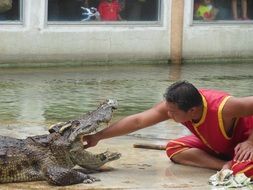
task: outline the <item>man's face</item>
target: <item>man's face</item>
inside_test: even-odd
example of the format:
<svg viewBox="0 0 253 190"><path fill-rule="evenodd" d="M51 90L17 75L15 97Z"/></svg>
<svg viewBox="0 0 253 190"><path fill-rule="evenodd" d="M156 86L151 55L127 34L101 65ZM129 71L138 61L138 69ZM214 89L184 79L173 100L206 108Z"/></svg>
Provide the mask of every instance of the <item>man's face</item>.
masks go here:
<svg viewBox="0 0 253 190"><path fill-rule="evenodd" d="M168 109L168 113L169 117L173 119L175 121L180 123L190 121L192 120L190 111L185 112L185 111L179 109L177 105L175 103L167 102Z"/></svg>

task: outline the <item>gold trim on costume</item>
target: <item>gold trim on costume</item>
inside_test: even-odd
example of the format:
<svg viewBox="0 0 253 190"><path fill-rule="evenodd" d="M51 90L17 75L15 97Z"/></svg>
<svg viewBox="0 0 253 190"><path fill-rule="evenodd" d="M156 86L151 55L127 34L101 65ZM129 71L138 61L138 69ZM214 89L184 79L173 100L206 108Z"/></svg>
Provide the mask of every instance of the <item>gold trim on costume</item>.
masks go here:
<svg viewBox="0 0 253 190"><path fill-rule="evenodd" d="M198 128L200 125L204 123L207 113L207 102L204 96L202 94L201 97L202 95L203 107L203 113L201 118L199 122L198 123L194 123L192 122L193 127L195 131L198 135L202 142L208 147L215 152L218 153L218 152L213 149L208 143L203 136L199 133Z"/></svg>
<svg viewBox="0 0 253 190"><path fill-rule="evenodd" d="M169 141L176 144L179 144L185 146L187 145L182 142L177 141L173 140Z"/></svg>
<svg viewBox="0 0 253 190"><path fill-rule="evenodd" d="M219 127L222 133L225 138L225 139L229 140L231 139L227 134L225 130L222 116L222 111L224 107L224 106L227 101L231 96L228 96L224 98L219 106L218 111L218 119Z"/></svg>
<svg viewBox="0 0 253 190"><path fill-rule="evenodd" d="M204 96L202 95L201 95L203 103L203 111L200 121L197 123L193 123L192 121L192 125L195 127L199 127L205 120L207 112L207 102Z"/></svg>
<svg viewBox="0 0 253 190"><path fill-rule="evenodd" d="M246 168L238 172L239 173L244 173L253 168L253 165L251 165Z"/></svg>
<svg viewBox="0 0 253 190"><path fill-rule="evenodd" d="M176 146L167 147L166 150L175 149L182 147L184 146L180 145L174 145Z"/></svg>
<svg viewBox="0 0 253 190"><path fill-rule="evenodd" d="M174 149L182 147L182 146L187 147L187 145L181 142L175 141L173 140L169 141L175 144L174 146L166 147L166 151L170 149Z"/></svg>
<svg viewBox="0 0 253 190"><path fill-rule="evenodd" d="M175 152L171 155L168 157L171 158L175 155L185 150L191 149L188 147L186 147L179 150L180 151Z"/></svg>
<svg viewBox="0 0 253 190"><path fill-rule="evenodd" d="M231 169L232 169L239 164L239 162L235 162L231 167Z"/></svg>

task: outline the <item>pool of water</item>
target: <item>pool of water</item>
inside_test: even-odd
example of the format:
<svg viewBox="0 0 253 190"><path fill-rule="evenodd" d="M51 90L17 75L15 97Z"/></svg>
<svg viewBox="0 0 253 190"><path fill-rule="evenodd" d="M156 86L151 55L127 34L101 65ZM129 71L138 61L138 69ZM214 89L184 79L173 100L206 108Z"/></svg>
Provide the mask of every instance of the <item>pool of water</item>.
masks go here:
<svg viewBox="0 0 253 190"><path fill-rule="evenodd" d="M88 111L95 109L98 104L105 99L110 98L118 99L119 104L119 108L114 116L114 121L128 115L142 111L152 106L163 99L163 94L167 86L178 80L188 80L200 88L211 88L225 90L236 96L247 96L252 95L253 83L253 64L233 64L216 63L212 64L187 64L179 67L170 65L122 65L100 66L66 67L59 68L55 67L45 68L0 68L0 134L21 138L31 135L44 134L47 130L48 126L56 122L72 119ZM172 121L167 121L134 133L129 136L140 138L151 138L164 139L168 138L168 134L174 137L180 136L188 132L187 130Z"/></svg>

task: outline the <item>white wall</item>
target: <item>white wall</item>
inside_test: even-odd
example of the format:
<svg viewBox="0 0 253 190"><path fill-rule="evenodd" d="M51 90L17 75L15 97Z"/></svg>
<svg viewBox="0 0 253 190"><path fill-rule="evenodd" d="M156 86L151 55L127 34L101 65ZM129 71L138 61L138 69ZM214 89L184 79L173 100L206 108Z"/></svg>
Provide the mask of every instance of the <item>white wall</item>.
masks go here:
<svg viewBox="0 0 253 190"><path fill-rule="evenodd" d="M24 0L24 25L0 25L0 63L17 62L58 62L79 61L83 62L96 61L127 61L166 60L170 59L170 14L171 0L162 0L162 22L159 26L117 25L47 25L45 20L46 18L46 4L45 0ZM253 58L253 22L240 24L235 22L202 24L192 24L192 12L193 0L185 0L185 9L183 43L183 56L184 60L208 59L213 58L226 58L230 59L243 58Z"/></svg>
<svg viewBox="0 0 253 190"><path fill-rule="evenodd" d="M124 60L129 61L167 59L170 57L170 29L169 15L170 15L169 5L170 1L163 1L162 10L162 23L158 26L148 26L96 25L50 25L46 25L46 4L45 0L24 0L24 25L0 25L0 63L13 62L52 62L57 61L61 62L70 61L107 61Z"/></svg>
<svg viewBox="0 0 253 190"><path fill-rule="evenodd" d="M242 21L242 23L235 22L219 23L221 22L206 24L192 24L192 10L193 0L185 0L185 9L184 28L183 51L183 55L184 59L217 58L225 58L229 59L244 58L253 58L253 23L248 22L248 23Z"/></svg>

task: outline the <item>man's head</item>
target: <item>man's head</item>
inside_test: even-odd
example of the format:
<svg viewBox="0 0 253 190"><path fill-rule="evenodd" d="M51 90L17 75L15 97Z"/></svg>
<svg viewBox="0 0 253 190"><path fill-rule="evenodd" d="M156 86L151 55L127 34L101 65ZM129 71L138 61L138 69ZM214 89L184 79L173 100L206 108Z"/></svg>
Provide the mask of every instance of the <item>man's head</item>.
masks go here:
<svg viewBox="0 0 253 190"><path fill-rule="evenodd" d="M169 103L175 104L179 109L185 112L188 112L191 108L201 106L202 104L202 99L201 95L195 86L190 83L186 81L179 81L175 83L174 83L170 86L167 89L164 95L165 100Z"/></svg>

